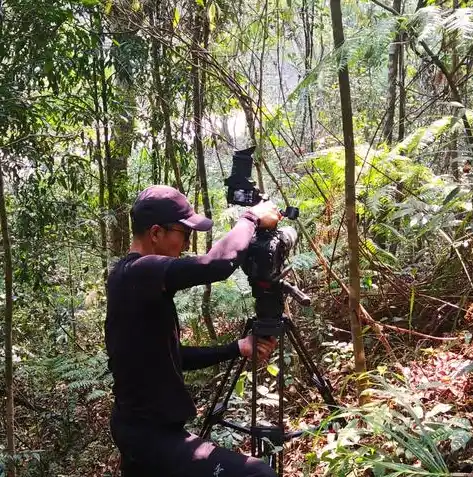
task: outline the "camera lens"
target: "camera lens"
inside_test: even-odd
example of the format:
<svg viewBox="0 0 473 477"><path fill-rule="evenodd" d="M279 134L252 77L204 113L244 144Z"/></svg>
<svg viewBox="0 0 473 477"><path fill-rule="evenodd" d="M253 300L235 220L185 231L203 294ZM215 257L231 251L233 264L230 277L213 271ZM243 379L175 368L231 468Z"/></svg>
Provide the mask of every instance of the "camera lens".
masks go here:
<svg viewBox="0 0 473 477"><path fill-rule="evenodd" d="M296 231L293 227L287 226L279 229L278 230L279 236L280 238L283 242L285 246L286 251L289 251L294 246L298 236Z"/></svg>

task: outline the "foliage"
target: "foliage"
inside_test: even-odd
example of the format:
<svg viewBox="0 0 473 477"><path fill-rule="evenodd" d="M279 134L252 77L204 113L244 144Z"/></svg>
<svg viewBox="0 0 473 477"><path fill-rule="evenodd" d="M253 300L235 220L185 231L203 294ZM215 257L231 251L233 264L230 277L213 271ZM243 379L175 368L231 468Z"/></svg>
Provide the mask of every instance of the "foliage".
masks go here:
<svg viewBox="0 0 473 477"><path fill-rule="evenodd" d="M203 142L216 241L226 233L240 211L227 208L223 178L230 172L232 151L256 142L258 166L264 162L278 185L262 166L266 192L282 205L280 189L301 212L301 223L337 275L346 282L348 262L344 204L345 162L336 78L340 67L350 68L358 180L356 188L363 306L381 323L429 333L468 336L472 313L465 313L472 299L472 143L468 126L473 119L467 103L471 95L472 8L464 2L406 2L398 16L369 0L343 2L347 38L341 52L333 51L328 2L303 0L254 2L157 2L77 0L7 0L0 3L0 159L4 168L14 265L14 351L17 406L18 460L24 475L102 475L113 472L115 453L105 429L111 384L103 348L103 321L105 314L104 271L112 265L111 234L127 211L137 191L154 182L176 185L179 174L186 194L201 208L202 197L195 160L192 57L199 55L203 82ZM376 475L447 475L452 465L451 457L470 437L471 428L454 406L448 409L440 400L442 388L429 389L429 403L421 401L408 385L392 376L371 375L373 404L343 410L351 424L331 443L317 438L306 459L338 476L371 471ZM351 372L351 347L345 340L347 308L339 283L318 262L317 256L301 234L291 259L294 272L288 276L313 298L311 308L303 310L290 300L289 310L315 356L326 345L322 365L342 379ZM240 270L227 281L213 285L209 305L221 341L235 337L244 319L253 314L253 301L246 277ZM202 286L175 296L186 342L208 344L208 334L202 319ZM394 139L390 145L381 137L392 79L388 74L392 41L398 37L403 52L394 86L397 94ZM420 360L415 337L384 330L398 358L412 355ZM371 362L386 363L373 327L363 329ZM241 422L247 421L246 405L248 374L243 375L233 400ZM303 379L295 356L288 353L288 386L297 387ZM277 372L271 361L264 392L259 398L270 400ZM315 397L302 391L305 401L291 401L291 413L311 408ZM196 41L196 12L203 13L202 36ZM221 442L244 445L238 438L223 433ZM204 394L212 369L203 375L200 392ZM449 80L455 83L461 102L454 98ZM197 242L198 253L205 253L205 238ZM4 306L3 285L0 280L0 305ZM334 391L350 391L351 382Z"/></svg>
<svg viewBox="0 0 473 477"><path fill-rule="evenodd" d="M329 441L317 454L310 457L317 462L326 463L326 474L336 476L361 475L369 470L376 476L439 475L450 476L446 462L446 458L464 448L473 437L472 426L468 419L449 416L452 406L441 404L428 406L419 399L414 390L408 388L403 380L398 377L371 373L369 377L373 387L366 392L370 395L370 402L359 408L344 410L341 415L350 419L349 425L340 430L337 436Z"/></svg>

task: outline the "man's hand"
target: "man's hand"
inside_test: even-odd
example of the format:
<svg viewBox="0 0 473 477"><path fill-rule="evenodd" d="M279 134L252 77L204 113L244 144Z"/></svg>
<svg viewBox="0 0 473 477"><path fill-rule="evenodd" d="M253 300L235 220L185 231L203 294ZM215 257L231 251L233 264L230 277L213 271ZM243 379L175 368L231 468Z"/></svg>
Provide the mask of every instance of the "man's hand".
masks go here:
<svg viewBox="0 0 473 477"><path fill-rule="evenodd" d="M269 337L268 339L259 338L255 338L251 335L237 341L240 351L241 356L252 359L253 341L255 339L257 339L256 348L258 361L263 361L269 358L269 357L274 350L277 344L277 340L273 337Z"/></svg>
<svg viewBox="0 0 473 477"><path fill-rule="evenodd" d="M272 229L276 228L277 224L281 220L282 216L279 210L273 202L269 201L262 201L255 205L249 210L258 217L260 221L259 228L266 229Z"/></svg>

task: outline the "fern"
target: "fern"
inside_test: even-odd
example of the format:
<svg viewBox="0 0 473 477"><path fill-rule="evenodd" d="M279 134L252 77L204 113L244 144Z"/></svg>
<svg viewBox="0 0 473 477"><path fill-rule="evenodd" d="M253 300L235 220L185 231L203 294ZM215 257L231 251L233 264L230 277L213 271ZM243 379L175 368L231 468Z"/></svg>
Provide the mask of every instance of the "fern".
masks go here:
<svg viewBox="0 0 473 477"><path fill-rule="evenodd" d="M466 41L473 39L473 8L458 8L443 18L442 25L447 31L453 31L460 34L461 38Z"/></svg>
<svg viewBox="0 0 473 477"><path fill-rule="evenodd" d="M435 121L428 126L419 128L411 134L394 148L392 152L394 155L403 154L411 155L414 153L419 153L429 146L441 136L447 132L451 132L453 128L458 122L457 118L453 116L445 116Z"/></svg>
<svg viewBox="0 0 473 477"><path fill-rule="evenodd" d="M112 381L112 377L107 368L107 356L102 351L94 355L89 355L85 353L78 353L74 355L62 355L52 358L46 359L40 366L47 369L56 380L67 384L68 389L75 392L92 392L100 390L105 393L110 386Z"/></svg>
<svg viewBox="0 0 473 477"><path fill-rule="evenodd" d="M369 239L365 241L365 246L369 251L372 255L376 256L384 262L394 265L398 263L398 261L396 257L385 249L381 248L377 245L371 240Z"/></svg>

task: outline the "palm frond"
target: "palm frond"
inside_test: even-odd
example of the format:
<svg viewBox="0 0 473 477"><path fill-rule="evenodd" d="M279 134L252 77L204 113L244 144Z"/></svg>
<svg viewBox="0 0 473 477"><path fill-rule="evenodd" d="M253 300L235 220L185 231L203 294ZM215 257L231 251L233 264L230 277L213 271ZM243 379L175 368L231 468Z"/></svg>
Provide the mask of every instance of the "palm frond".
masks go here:
<svg viewBox="0 0 473 477"><path fill-rule="evenodd" d="M458 8L443 18L442 23L443 26L447 31L452 32L452 31L456 32L460 35L463 40L471 40L473 37L473 8Z"/></svg>

